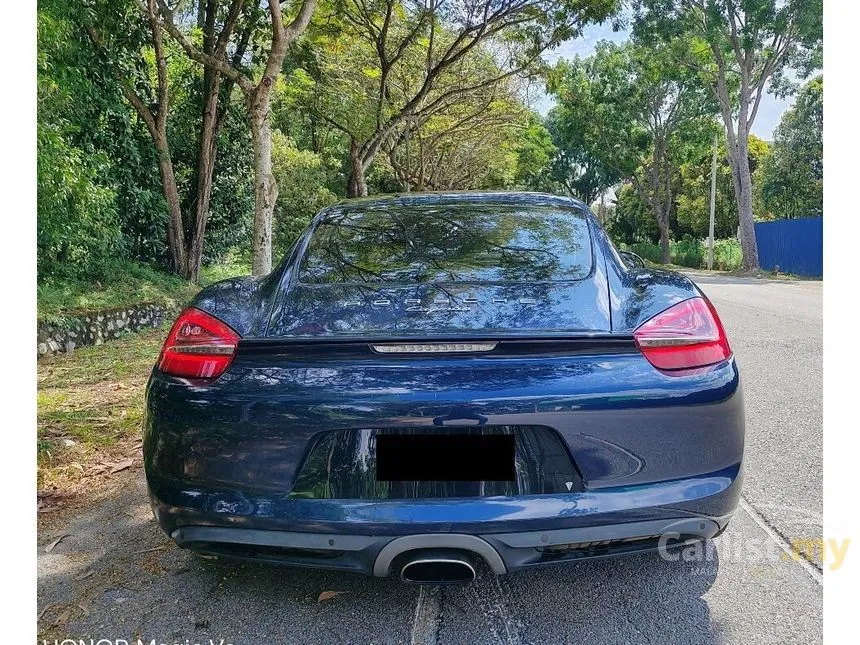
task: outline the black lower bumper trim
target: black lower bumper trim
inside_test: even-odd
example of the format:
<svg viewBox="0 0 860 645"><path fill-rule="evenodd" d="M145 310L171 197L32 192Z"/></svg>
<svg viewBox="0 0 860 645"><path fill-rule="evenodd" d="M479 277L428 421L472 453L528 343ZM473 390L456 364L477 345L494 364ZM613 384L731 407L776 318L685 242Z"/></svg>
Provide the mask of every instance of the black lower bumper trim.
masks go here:
<svg viewBox="0 0 860 645"><path fill-rule="evenodd" d="M693 517L671 520L655 520L554 530L475 535L448 533L426 533L399 537L387 536L325 534L204 526L185 526L172 531L171 536L179 546L199 552L242 559L249 559L317 568L339 569L381 576L390 576L392 563L403 554L424 549L447 549L470 553L483 559L495 573L500 574L535 565L649 551L713 537L725 527L729 520L729 516L718 518Z"/></svg>

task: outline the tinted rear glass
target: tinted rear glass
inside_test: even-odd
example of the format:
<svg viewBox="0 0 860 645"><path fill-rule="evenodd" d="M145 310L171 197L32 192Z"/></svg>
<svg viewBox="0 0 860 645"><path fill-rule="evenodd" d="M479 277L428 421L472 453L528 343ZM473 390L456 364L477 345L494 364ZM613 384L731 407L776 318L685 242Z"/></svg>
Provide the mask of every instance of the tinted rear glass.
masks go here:
<svg viewBox="0 0 860 645"><path fill-rule="evenodd" d="M562 281L582 279L590 273L592 262L591 239L583 211L556 207L474 206L392 207L386 210L342 211L332 215L319 225L310 242L301 266L300 281L306 283L372 283L493 281L497 282Z"/></svg>

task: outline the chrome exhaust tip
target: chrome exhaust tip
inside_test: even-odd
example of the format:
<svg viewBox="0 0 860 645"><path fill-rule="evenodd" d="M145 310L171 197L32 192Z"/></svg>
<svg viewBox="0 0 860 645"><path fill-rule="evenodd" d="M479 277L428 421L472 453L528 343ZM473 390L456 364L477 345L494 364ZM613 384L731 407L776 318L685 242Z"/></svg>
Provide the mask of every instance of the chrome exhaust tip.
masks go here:
<svg viewBox="0 0 860 645"><path fill-rule="evenodd" d="M414 557L406 562L401 569L401 580L405 583L423 585L458 584L466 584L475 580L476 574L475 567L468 556L446 553L423 553Z"/></svg>

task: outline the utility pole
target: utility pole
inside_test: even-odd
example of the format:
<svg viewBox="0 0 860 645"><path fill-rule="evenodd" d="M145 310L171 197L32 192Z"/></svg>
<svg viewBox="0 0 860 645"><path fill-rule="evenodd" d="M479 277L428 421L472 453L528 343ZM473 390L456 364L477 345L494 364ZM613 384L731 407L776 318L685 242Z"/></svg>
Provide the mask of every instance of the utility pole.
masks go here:
<svg viewBox="0 0 860 645"><path fill-rule="evenodd" d="M714 138L711 177L710 209L709 228L708 255L707 265L709 270L713 269L714 251L715 217L716 174L717 166L717 156L718 136L715 132Z"/></svg>

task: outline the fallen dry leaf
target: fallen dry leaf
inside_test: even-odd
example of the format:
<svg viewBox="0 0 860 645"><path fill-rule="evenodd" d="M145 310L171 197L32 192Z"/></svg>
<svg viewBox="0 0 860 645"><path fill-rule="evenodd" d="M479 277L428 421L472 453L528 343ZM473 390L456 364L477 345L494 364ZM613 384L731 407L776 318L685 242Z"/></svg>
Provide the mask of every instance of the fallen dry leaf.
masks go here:
<svg viewBox="0 0 860 645"><path fill-rule="evenodd" d="M90 610L85 606L81 604L77 604L79 605L76 605L83 613L86 618L90 615Z"/></svg>
<svg viewBox="0 0 860 645"><path fill-rule="evenodd" d="M45 547L45 553L50 553L64 538L69 536L69 534L63 534L57 538L51 543Z"/></svg>
<svg viewBox="0 0 860 645"><path fill-rule="evenodd" d="M324 591L320 593L318 599L318 603L320 603L335 597L346 592L340 591Z"/></svg>
<svg viewBox="0 0 860 645"><path fill-rule="evenodd" d="M128 459L115 464L110 470L110 474L113 474L129 468L133 465L133 459Z"/></svg>
<svg viewBox="0 0 860 645"><path fill-rule="evenodd" d="M68 621L71 615L71 609L67 609L61 613L53 623L54 626L60 626L65 625Z"/></svg>

